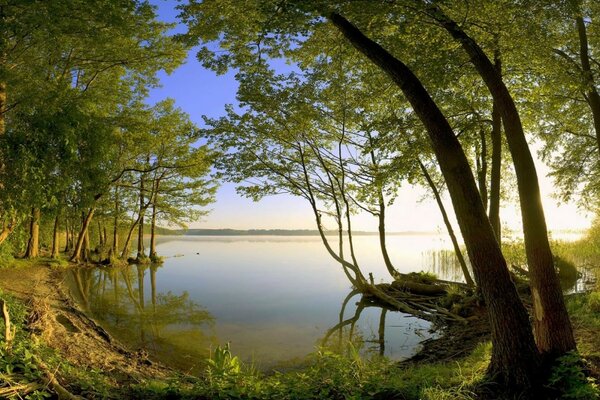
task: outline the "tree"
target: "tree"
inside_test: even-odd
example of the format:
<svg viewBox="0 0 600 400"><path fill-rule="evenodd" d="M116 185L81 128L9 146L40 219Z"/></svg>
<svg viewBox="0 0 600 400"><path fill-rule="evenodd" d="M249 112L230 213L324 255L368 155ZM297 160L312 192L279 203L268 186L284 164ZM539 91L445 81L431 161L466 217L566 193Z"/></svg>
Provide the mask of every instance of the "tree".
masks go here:
<svg viewBox="0 0 600 400"><path fill-rule="evenodd" d="M488 219L466 157L448 121L420 82L408 67L348 21L340 12L353 14L361 23L381 21L382 13L365 14L362 2L341 2L330 9L320 2L290 2L247 5L243 20L228 21L236 5L230 4L224 9L216 10L209 4L193 2L184 8L183 19L191 26L187 38L202 38L206 41L221 38L222 47L229 49L225 53L217 54L204 47L199 54L205 64L221 71L230 66L250 71L265 65L264 56L287 56L302 63L311 63L302 57L305 46L310 47L315 36L334 35L325 22L324 17L354 46L374 64L384 71L404 94L427 130L435 154L445 179L468 251L477 282L485 298L492 327L494 348L490 372L509 387L527 387L535 384L539 359L526 312L510 279L505 262ZM370 23L369 27L375 35L397 43L397 34L386 35L386 24ZM385 12L392 12L398 8L381 6ZM403 18L408 19L413 15L409 14Z"/></svg>
<svg viewBox="0 0 600 400"><path fill-rule="evenodd" d="M484 81L494 99L494 104L502 118L506 136L517 176L524 237L529 270L529 276L534 306L534 331L537 345L540 351L549 357L554 358L574 349L576 345L557 274L554 267L554 261L549 243L536 170L524 133L519 113L512 97L502 78L500 71L496 68L476 41L461 28L436 5L425 4L427 11L437 21L460 43Z"/></svg>

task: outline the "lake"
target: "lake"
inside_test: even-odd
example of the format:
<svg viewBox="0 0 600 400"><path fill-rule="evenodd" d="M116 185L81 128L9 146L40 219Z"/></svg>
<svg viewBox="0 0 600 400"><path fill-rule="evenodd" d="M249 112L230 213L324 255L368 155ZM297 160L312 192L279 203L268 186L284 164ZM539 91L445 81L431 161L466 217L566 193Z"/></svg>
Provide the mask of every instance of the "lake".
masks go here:
<svg viewBox="0 0 600 400"><path fill-rule="evenodd" d="M328 254L317 236L288 237L280 236L163 236L158 239L157 252L164 257L164 264L113 268L80 268L69 271L67 281L72 295L106 330L132 349L144 349L155 359L187 372L199 373L211 348L230 342L232 353L264 370L283 369L296 365L308 354L314 351L329 329L337 324L342 303L352 289L340 267ZM353 330L354 337L362 338L364 352L382 353L393 359L403 359L415 353L421 341L431 336L428 322L397 312L382 312L381 308L369 307L362 311ZM387 241L391 258L399 272L430 271L447 280L461 280L461 275L446 235L391 235ZM355 240L358 261L365 275L372 272L376 282L390 280L382 260L377 236L357 236ZM344 320L354 315L359 296L355 296L346 305Z"/></svg>

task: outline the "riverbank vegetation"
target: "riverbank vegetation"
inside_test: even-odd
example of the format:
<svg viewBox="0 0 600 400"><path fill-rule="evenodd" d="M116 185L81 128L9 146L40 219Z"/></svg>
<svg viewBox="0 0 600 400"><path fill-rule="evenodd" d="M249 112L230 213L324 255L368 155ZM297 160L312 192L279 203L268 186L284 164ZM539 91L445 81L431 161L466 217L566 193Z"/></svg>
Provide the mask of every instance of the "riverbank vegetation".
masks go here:
<svg viewBox="0 0 600 400"><path fill-rule="evenodd" d="M21 390L34 399L52 393L69 398L71 391L98 398L120 393L132 397L281 398L404 398L537 397L591 398L597 396L595 338L590 334L597 326L598 292L573 295L565 304L564 291L581 281L591 290L598 265L598 223L583 243L554 245L549 240L536 168L528 140L535 134L564 200L574 199L596 213L600 135L596 15L600 10L595 1L539 2L491 1L463 2L409 1L190 1L177 5L182 33L170 35L173 26L159 21L153 7L145 1L54 1L12 2L0 6L0 263L47 267L137 264L143 278L144 265L162 261L155 244L158 226L184 226L205 214L220 180L236 183L239 194L257 201L272 195L290 195L304 199L326 252L338 263L354 292L362 296L354 317L344 320L344 303L339 322L327 336L351 327L363 307L376 303L386 310L401 311L448 328L487 325L491 344L478 346L468 358L446 364L401 366L379 359L364 361L354 343L340 352L320 348L303 370L265 376L240 363L228 347L216 347L201 379L166 372L160 381L129 385L139 371L116 383L101 369L78 383L67 379L76 369L33 339L39 307L2 295L9 309L4 313L3 394L18 396ZM388 249L386 218L400 187L410 185L425 186L438 207L464 282L447 282L421 274L399 273ZM148 91L158 84L158 73L171 73L192 50L207 69L220 74L235 70L238 87L237 104L225 106L225 116L205 119L201 129L170 98L148 105ZM366 271L355 245L355 216L368 215L376 221L381 262L389 273L388 282L376 282ZM503 242L500 205L510 200L515 192L522 217L523 245ZM73 308L68 310L88 329L102 331ZM81 329L61 313L68 329ZM170 300L190 307L183 295ZM53 371L58 371L69 387L62 386ZM149 250L143 240L149 229ZM588 370L582 356L593 361ZM54 299L68 305L65 296Z"/></svg>

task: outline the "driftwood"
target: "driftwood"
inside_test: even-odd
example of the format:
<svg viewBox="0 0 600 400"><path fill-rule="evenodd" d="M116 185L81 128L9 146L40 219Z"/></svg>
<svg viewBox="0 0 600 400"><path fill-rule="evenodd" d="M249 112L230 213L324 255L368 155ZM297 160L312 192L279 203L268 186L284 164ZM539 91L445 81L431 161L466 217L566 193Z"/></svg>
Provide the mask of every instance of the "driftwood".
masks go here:
<svg viewBox="0 0 600 400"><path fill-rule="evenodd" d="M10 348L14 335L14 331L11 327L10 317L8 309L6 302L2 299L0 299L0 305L2 309L2 315L5 326L5 333L4 331L6 349Z"/></svg>
<svg viewBox="0 0 600 400"><path fill-rule="evenodd" d="M445 287L439 285L417 282L406 279L400 279L402 280L397 280L391 283L391 287L398 290L405 291L415 294L432 296L443 295L447 293L447 291Z"/></svg>

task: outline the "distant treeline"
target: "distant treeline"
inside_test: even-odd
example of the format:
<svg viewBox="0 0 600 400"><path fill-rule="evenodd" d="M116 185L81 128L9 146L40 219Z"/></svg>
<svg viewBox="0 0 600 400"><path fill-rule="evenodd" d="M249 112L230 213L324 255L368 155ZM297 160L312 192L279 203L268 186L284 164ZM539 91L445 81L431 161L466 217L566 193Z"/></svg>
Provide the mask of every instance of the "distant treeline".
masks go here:
<svg viewBox="0 0 600 400"><path fill-rule="evenodd" d="M225 229L191 229L184 231L170 231L165 229L163 234L203 235L210 236L319 236L319 231L306 229L297 230L277 229L251 229L247 230ZM409 231L404 232L388 233L392 235L428 235L435 232ZM351 233L355 236L375 236L379 234L376 232L358 231L354 231ZM339 233L333 230L323 232L327 235L336 235Z"/></svg>

